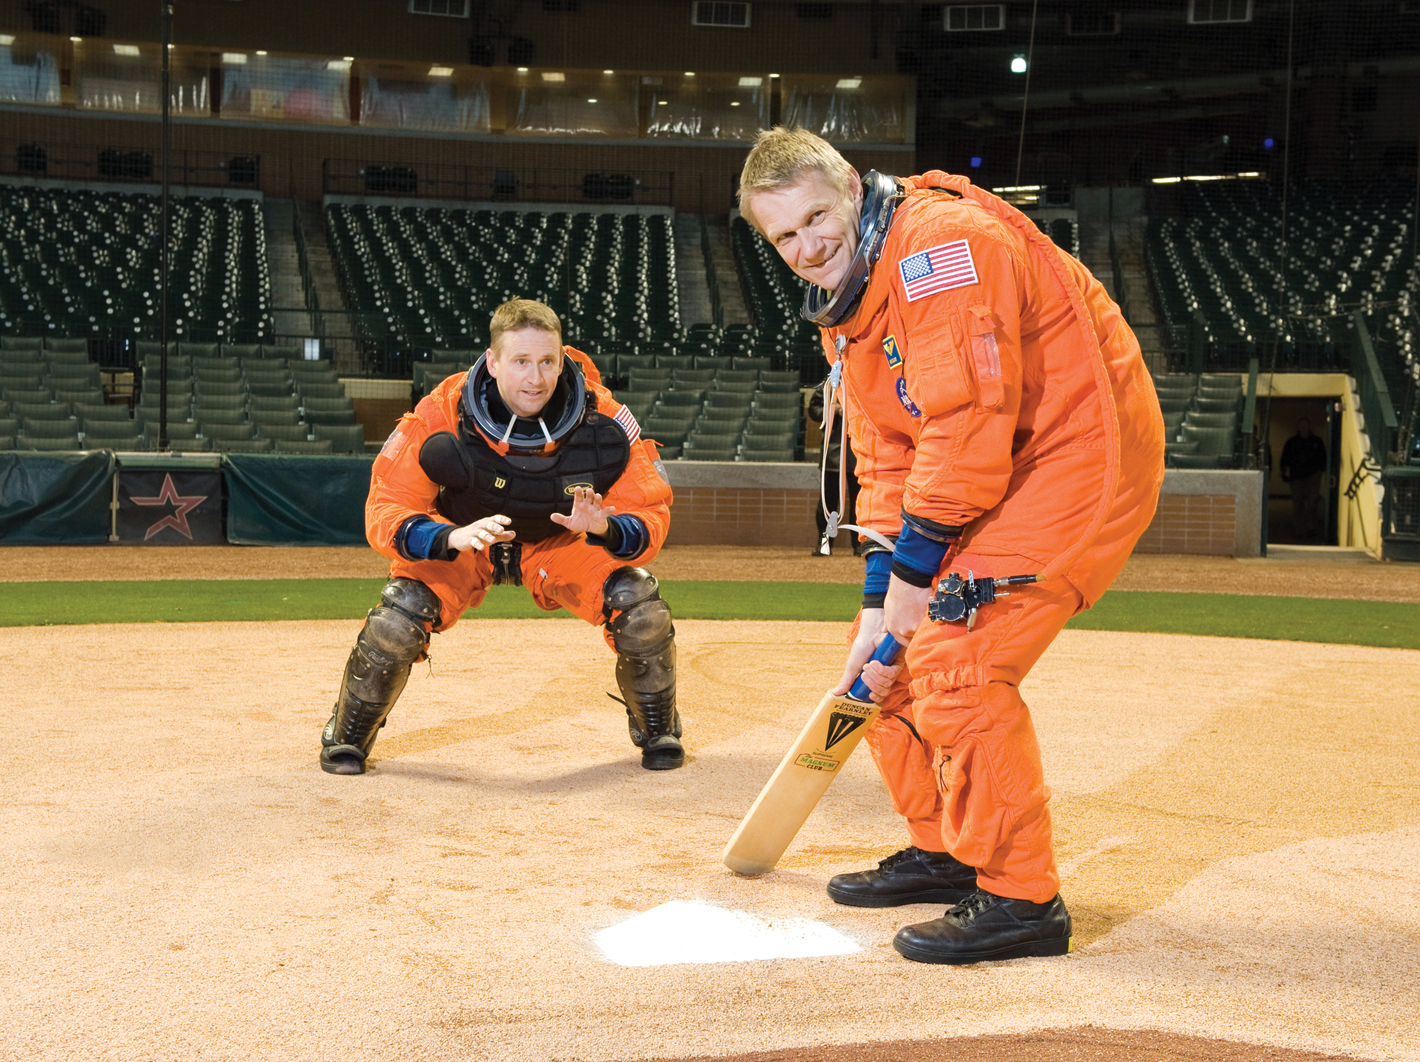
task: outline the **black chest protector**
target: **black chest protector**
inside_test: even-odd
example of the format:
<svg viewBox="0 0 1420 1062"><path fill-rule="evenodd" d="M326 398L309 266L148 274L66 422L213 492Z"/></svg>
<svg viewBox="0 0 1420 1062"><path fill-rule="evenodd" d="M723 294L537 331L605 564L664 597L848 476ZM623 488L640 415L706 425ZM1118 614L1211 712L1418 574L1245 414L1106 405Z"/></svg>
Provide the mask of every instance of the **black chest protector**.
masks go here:
<svg viewBox="0 0 1420 1062"><path fill-rule="evenodd" d="M628 439L619 424L597 410L595 395L587 393L582 417L552 454L499 453L462 417L457 434L445 431L432 434L422 445L419 457L421 468L440 489L436 504L439 513L459 526L496 514L508 516L517 541L538 542L565 530L549 518L554 513L571 514L575 489L580 486L605 494L626 469L630 455Z"/></svg>

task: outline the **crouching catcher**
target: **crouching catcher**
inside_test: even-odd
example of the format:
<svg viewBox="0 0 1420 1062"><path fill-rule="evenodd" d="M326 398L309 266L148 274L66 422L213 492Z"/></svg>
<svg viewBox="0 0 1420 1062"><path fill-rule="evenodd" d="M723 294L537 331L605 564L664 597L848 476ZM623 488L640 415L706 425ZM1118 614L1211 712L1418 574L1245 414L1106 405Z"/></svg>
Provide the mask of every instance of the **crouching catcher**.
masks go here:
<svg viewBox="0 0 1420 1062"><path fill-rule="evenodd" d="M332 716L322 732L321 769L333 774L363 774L375 741L416 663L427 656L432 633L448 631L468 608L479 606L492 584L525 585L543 610L563 608L600 627L617 657L615 672L632 739L647 770L674 769L685 762L676 702L674 626L655 579L643 566L659 552L668 531L671 494L651 443L642 439L635 419L603 386L589 358L561 342L560 322L552 309L531 300L513 300L497 308L492 319L490 349L468 373L448 378L400 421L373 466L366 512L366 536L374 548L392 559L389 582L361 630L349 657Z"/></svg>

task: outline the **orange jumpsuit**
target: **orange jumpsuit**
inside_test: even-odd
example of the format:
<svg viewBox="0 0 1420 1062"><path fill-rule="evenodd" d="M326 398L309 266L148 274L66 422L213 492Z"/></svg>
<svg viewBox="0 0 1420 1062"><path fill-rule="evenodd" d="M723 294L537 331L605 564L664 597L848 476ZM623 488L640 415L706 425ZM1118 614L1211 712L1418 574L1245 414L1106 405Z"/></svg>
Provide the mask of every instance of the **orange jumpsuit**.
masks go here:
<svg viewBox="0 0 1420 1062"><path fill-rule="evenodd" d="M858 523L891 536L900 533L903 514L962 530L939 570L999 577L1044 572L1046 581L1010 589L1011 596L982 607L973 628L924 620L906 650L904 668L867 740L914 846L950 853L977 869L979 887L1003 896L1046 903L1059 891L1040 751L1019 683L1072 615L1093 603L1110 585L1152 517L1163 476L1163 426L1155 391L1135 338L1103 288L1078 261L1058 249L1026 216L963 178L935 171L904 180L908 195L898 206L879 258L853 316L824 331L828 360L842 360L848 431L857 456Z"/></svg>
<svg viewBox="0 0 1420 1062"><path fill-rule="evenodd" d="M365 517L367 538L373 548L392 559L390 576L417 579L436 593L441 602L441 618L434 630L449 630L467 609L481 604L493 579L492 566L487 551L465 549L453 560L410 560L400 555L394 543L396 532L409 517L421 515L449 524L434 506L438 488L419 465L419 449L432 433L458 430L460 397L466 373L445 379L401 420L373 464ZM619 559L579 534L563 532L534 543L524 543L521 552L522 579L540 608L550 611L562 607L596 626L607 622L601 587L617 568L642 565L655 558L669 531L671 489L659 470L654 443L639 438L631 444L628 464L602 502L618 514L637 516L648 530L649 545L638 557ZM583 366L587 388L595 393L598 411L610 417L623 408L601 384L598 372L584 353L565 346L563 352Z"/></svg>

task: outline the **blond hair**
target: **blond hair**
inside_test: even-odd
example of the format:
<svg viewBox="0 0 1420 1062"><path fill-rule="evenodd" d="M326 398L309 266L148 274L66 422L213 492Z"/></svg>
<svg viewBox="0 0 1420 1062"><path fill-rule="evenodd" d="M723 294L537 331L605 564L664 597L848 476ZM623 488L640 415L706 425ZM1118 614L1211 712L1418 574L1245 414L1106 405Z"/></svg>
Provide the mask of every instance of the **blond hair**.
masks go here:
<svg viewBox="0 0 1420 1062"><path fill-rule="evenodd" d="M826 140L803 129L779 126L760 132L741 170L738 193L741 212L750 222L754 223L750 201L754 195L782 188L797 181L806 171L816 170L842 195L850 195L853 178L853 169L844 157Z"/></svg>
<svg viewBox="0 0 1420 1062"><path fill-rule="evenodd" d="M490 324L490 348L496 349L502 334L531 328L552 333L557 336L560 344L562 332L560 320L555 312L545 304L534 300L514 298L498 306L493 313Z"/></svg>

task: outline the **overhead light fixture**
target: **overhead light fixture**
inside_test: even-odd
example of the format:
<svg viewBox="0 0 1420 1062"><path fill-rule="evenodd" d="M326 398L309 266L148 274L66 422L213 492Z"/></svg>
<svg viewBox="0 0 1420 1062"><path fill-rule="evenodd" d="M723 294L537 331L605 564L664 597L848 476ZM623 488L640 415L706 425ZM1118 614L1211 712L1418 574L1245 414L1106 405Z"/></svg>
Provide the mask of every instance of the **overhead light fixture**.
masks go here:
<svg viewBox="0 0 1420 1062"><path fill-rule="evenodd" d="M1010 65L1011 72L1015 74L1024 74L1027 70L1027 60L1025 54L1015 54L1011 60Z"/></svg>
<svg viewBox="0 0 1420 1062"><path fill-rule="evenodd" d="M1005 193L1036 192L1043 190L1044 186L1036 184L1031 185L995 187L991 191L996 194Z"/></svg>
<svg viewBox="0 0 1420 1062"><path fill-rule="evenodd" d="M230 65L245 65L249 59L245 53L232 53L222 53L221 60L223 64Z"/></svg>
<svg viewBox="0 0 1420 1062"><path fill-rule="evenodd" d="M669 101L663 99L663 100L658 101L658 105L663 106L667 106Z"/></svg>
<svg viewBox="0 0 1420 1062"><path fill-rule="evenodd" d="M587 101L590 104L594 104L598 103L598 98L588 98Z"/></svg>
<svg viewBox="0 0 1420 1062"><path fill-rule="evenodd" d="M838 80L836 84L836 88L841 89L857 89L861 86L862 78L846 78Z"/></svg>
<svg viewBox="0 0 1420 1062"><path fill-rule="evenodd" d="M741 106L741 101L731 101L729 105L732 107L737 107Z"/></svg>
<svg viewBox="0 0 1420 1062"><path fill-rule="evenodd" d="M780 74L776 73L769 73L768 76L771 79L776 79L780 78Z"/></svg>
<svg viewBox="0 0 1420 1062"><path fill-rule="evenodd" d="M84 38L77 36L71 36L69 41L76 43L81 43Z"/></svg>
<svg viewBox="0 0 1420 1062"><path fill-rule="evenodd" d="M330 60L326 65L328 70L339 71L345 71L349 70L352 60Z"/></svg>
<svg viewBox="0 0 1420 1062"><path fill-rule="evenodd" d="M454 71L452 67L444 66L431 66L427 76L436 77L451 77Z"/></svg>
<svg viewBox="0 0 1420 1062"><path fill-rule="evenodd" d="M614 70L608 69L603 70L603 74L609 76L614 74Z"/></svg>
<svg viewBox="0 0 1420 1062"><path fill-rule="evenodd" d="M545 82L565 82L566 78L565 73L559 72L542 72L541 79Z"/></svg>
<svg viewBox="0 0 1420 1062"><path fill-rule="evenodd" d="M13 45L15 38L13 35L5 34L0 34L0 46L8 46Z"/></svg>
<svg viewBox="0 0 1420 1062"><path fill-rule="evenodd" d="M347 57L342 57L342 61L349 63L353 63L355 57L345 56Z"/></svg>
<svg viewBox="0 0 1420 1062"><path fill-rule="evenodd" d="M758 87L762 85L764 79L761 77L740 77L738 80L738 87Z"/></svg>
<svg viewBox="0 0 1420 1062"><path fill-rule="evenodd" d="M520 66L516 68L517 72L521 74L525 74L529 72L529 68L525 66Z"/></svg>
<svg viewBox="0 0 1420 1062"><path fill-rule="evenodd" d="M113 49L115 54L125 56L140 56L140 50L138 46L127 44L119 44L115 43Z"/></svg>
<svg viewBox="0 0 1420 1062"><path fill-rule="evenodd" d="M691 71L686 71L685 74L686 77L692 77L696 76L695 72Z"/></svg>
<svg viewBox="0 0 1420 1062"><path fill-rule="evenodd" d="M258 56L263 57L269 53L265 50L257 50L254 54Z"/></svg>

